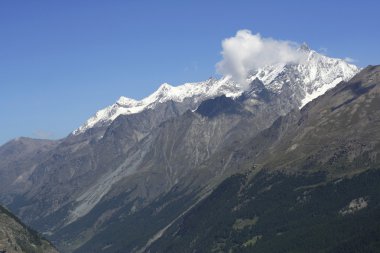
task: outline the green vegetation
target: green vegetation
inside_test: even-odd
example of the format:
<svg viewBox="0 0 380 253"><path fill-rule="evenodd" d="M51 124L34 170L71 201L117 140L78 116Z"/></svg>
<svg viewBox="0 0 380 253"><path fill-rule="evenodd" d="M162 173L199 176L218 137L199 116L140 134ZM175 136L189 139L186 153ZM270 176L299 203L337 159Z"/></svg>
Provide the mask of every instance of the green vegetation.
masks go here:
<svg viewBox="0 0 380 253"><path fill-rule="evenodd" d="M262 172L250 181L246 176L239 175L229 178L218 187L213 194L174 226L155 244L150 248L151 252L258 252L262 253L285 252L380 252L380 170L370 170L352 177L328 182L325 173L286 175L281 173L269 174ZM365 196L368 201L368 206L354 213L346 215L341 215L340 210L348 206L351 201Z"/></svg>

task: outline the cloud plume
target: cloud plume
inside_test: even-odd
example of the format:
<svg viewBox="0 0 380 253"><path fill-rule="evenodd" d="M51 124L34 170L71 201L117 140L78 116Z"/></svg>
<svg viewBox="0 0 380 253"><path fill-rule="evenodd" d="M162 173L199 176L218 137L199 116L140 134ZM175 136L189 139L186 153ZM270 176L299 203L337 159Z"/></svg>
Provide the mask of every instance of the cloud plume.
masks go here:
<svg viewBox="0 0 380 253"><path fill-rule="evenodd" d="M222 41L222 51L221 53L223 58L216 66L218 73L225 75L231 75L233 79L245 87L247 84L247 77L252 70L256 70L264 66L282 63L298 63L305 59L305 55L303 51L298 50L299 46L296 42L277 40L270 38L264 38L259 34L252 34L252 32L248 30L239 30L234 37L227 38Z"/></svg>

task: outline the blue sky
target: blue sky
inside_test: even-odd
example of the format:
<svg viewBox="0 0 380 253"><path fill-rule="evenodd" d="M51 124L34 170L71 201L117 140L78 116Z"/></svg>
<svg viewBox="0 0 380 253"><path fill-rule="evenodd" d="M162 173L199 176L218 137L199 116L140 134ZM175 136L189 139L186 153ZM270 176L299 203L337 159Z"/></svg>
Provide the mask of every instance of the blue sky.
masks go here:
<svg viewBox="0 0 380 253"><path fill-rule="evenodd" d="M216 75L215 64L221 60L221 40L233 36L239 29L248 29L265 37L298 42L307 42L311 48L321 51L330 56L343 58L348 57L355 59L355 65L380 64L380 21L378 17L379 1L245 1L241 0L227 1L194 1L100 0L67 0L63 1L41 0L36 1L0 0L0 98L1 118L0 144L19 136L26 136L38 138L63 138L98 110L114 102L122 95L139 99L151 93L164 81L176 86L184 82L203 80Z"/></svg>

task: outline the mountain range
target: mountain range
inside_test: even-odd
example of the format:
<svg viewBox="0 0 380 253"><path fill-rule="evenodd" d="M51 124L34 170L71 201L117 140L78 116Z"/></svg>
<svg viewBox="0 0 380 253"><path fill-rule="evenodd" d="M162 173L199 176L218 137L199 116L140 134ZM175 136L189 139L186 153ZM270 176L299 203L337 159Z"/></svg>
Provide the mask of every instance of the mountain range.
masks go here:
<svg viewBox="0 0 380 253"><path fill-rule="evenodd" d="M303 45L299 50L305 54L305 61L298 64L278 64L251 71L247 79L248 85L241 85L228 76L196 83L188 83L175 87L163 83L153 94L139 101L122 97L114 104L101 110L65 138L56 141L19 138L11 141L0 147L0 201L25 222L48 238L63 252L253 252L279 252L281 248L288 252L303 252L309 249L324 251L344 250L350 237L359 225L352 225L341 238L335 238L318 248L315 242L321 239L322 231L344 230L359 210L365 209L367 213L359 219L369 228L362 233L376 235L379 223L368 224L369 219L376 218L378 197L376 185L379 145L379 67L368 67L362 70L342 60L324 56ZM308 226L314 229L304 237L307 242L298 244L294 241ZM378 246L372 239L367 245L375 250ZM329 222L337 222L336 226L325 228ZM363 246L364 241L353 246Z"/></svg>

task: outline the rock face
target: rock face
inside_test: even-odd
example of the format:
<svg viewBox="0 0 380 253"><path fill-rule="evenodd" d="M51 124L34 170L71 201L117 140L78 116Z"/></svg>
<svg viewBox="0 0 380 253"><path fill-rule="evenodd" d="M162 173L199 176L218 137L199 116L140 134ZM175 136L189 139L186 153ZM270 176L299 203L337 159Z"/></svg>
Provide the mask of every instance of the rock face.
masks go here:
<svg viewBox="0 0 380 253"><path fill-rule="evenodd" d="M8 253L58 253L58 251L46 240L40 237L38 233L30 229L19 221L18 219L7 210L0 205L0 251L4 251Z"/></svg>
<svg viewBox="0 0 380 253"><path fill-rule="evenodd" d="M322 93L340 81L350 79L359 69L340 60L328 58L308 49L304 49L307 60L301 65L270 66L254 73L249 77L251 84L245 91L228 76L219 80L213 79L198 83L191 83L176 87L165 84L150 96L140 101L122 97L115 104L100 111L66 138L55 142L48 143L29 140L34 148L12 155L20 146L10 143L0 148L0 173L9 174L6 188L0 192L0 199L27 223L42 232L56 243L63 252L96 252L102 249L107 252L132 252L147 249L173 224L212 192L217 185L232 174L246 170L256 153L245 153L248 148L257 150L262 158L272 155L263 148L278 140L274 136L265 140L257 139L260 146L250 147L248 142L263 130L271 126L276 119L304 105L304 98ZM25 161L19 166L15 161ZM292 116L284 117L291 122Z"/></svg>
<svg viewBox="0 0 380 253"><path fill-rule="evenodd" d="M380 66L375 67L369 66L348 82L342 83L307 105L300 111L295 111L275 121L273 125L256 136L247 140L245 144L232 151L241 158L229 166L245 167L244 173L236 174L223 182L205 199L175 222L159 237L153 239L142 248L144 252L319 252L377 252L380 248L378 240L380 233L379 210L380 198L380 132Z"/></svg>

